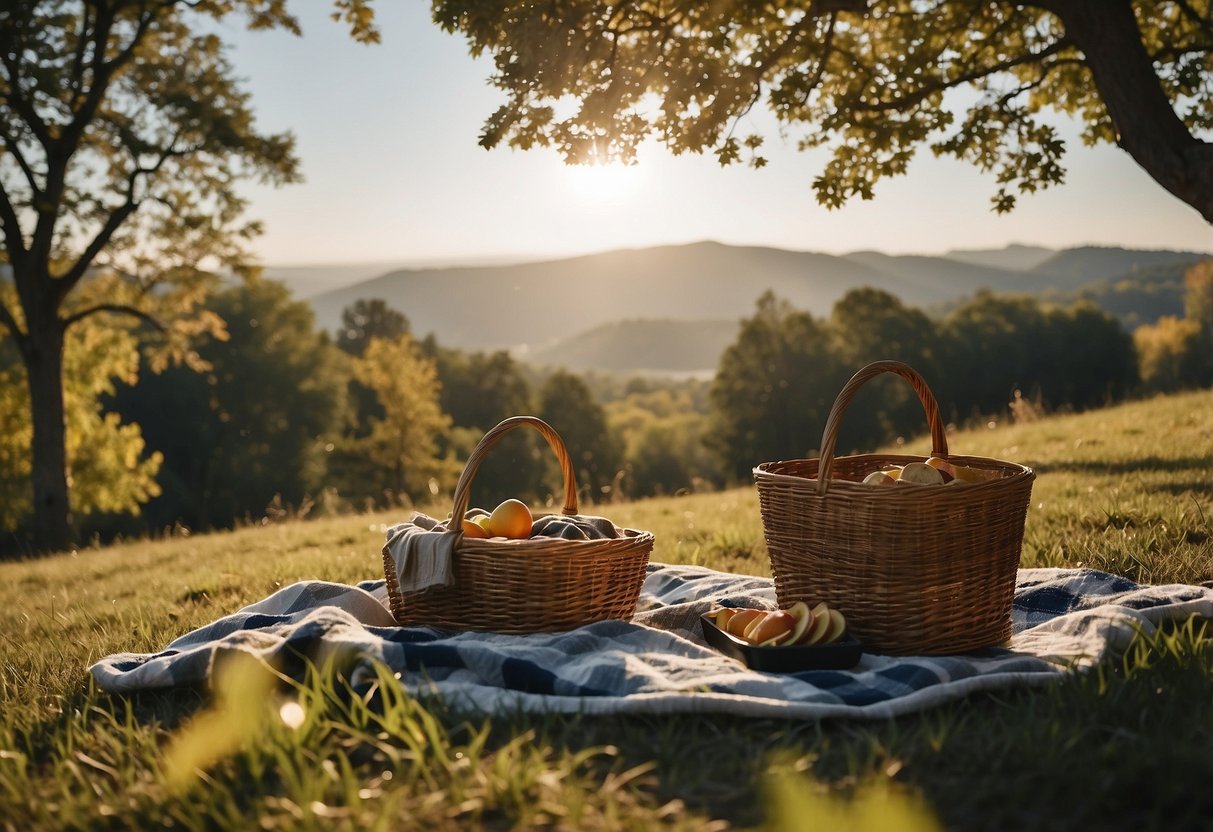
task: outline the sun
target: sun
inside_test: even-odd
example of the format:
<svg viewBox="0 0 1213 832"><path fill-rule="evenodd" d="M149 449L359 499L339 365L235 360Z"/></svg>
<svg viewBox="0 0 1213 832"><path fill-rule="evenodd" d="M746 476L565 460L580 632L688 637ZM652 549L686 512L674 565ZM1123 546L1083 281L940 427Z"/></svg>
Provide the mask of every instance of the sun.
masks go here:
<svg viewBox="0 0 1213 832"><path fill-rule="evenodd" d="M638 189L643 178L639 165L627 165L617 162L587 164L564 165L564 174L569 189L577 200L594 203L613 203L623 201Z"/></svg>

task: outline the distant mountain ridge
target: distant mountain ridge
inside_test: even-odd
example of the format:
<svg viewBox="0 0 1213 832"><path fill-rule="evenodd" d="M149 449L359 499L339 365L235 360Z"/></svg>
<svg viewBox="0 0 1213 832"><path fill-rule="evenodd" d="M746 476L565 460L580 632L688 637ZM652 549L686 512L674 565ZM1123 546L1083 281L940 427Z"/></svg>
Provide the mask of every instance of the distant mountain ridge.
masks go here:
<svg viewBox="0 0 1213 832"><path fill-rule="evenodd" d="M910 306L929 307L955 302L980 290L1070 296L1085 284L1138 275L1147 280L1156 270L1180 269L1211 255L1196 252L1140 251L1107 247L1085 247L1058 251L1026 246L998 251L958 251L945 256L889 255L873 251L835 255L703 242L684 245L622 250L570 258L511 265L401 270L309 298L321 327L336 328L343 308L360 299L379 298L407 315L417 335L433 333L443 345L467 349L522 349L529 358L554 359L557 351L578 355L583 367L602 367L619 348L609 346L610 339L647 337L653 351L652 369L695 369L672 366L680 341L693 332L703 345L700 361L713 361L719 355L707 356L727 328L718 324L748 317L758 297L767 290L818 316L827 315L835 302L850 289L868 286L888 291ZM718 322L714 326L686 329L671 327L663 347L651 327L609 326L640 321ZM633 342L628 354L643 354Z"/></svg>

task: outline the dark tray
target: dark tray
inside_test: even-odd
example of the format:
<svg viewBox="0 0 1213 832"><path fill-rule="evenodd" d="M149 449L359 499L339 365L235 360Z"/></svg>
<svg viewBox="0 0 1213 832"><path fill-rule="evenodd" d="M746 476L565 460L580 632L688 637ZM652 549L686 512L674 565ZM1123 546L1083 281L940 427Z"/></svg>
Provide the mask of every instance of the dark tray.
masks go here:
<svg viewBox="0 0 1213 832"><path fill-rule="evenodd" d="M849 669L858 663L863 652L861 643L847 630L840 640L826 644L762 647L751 644L718 628L707 614L701 616L702 629L706 641L721 652L740 661L753 670L775 673L786 673L819 669Z"/></svg>

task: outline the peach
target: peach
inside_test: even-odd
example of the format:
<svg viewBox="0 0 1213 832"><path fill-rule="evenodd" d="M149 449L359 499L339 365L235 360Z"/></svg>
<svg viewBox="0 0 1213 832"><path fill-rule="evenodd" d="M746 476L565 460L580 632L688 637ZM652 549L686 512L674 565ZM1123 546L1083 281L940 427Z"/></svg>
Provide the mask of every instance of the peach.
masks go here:
<svg viewBox="0 0 1213 832"><path fill-rule="evenodd" d="M482 539L490 537L483 526L471 520L462 520L461 525L464 536L468 538L478 538Z"/></svg>
<svg viewBox="0 0 1213 832"><path fill-rule="evenodd" d="M507 499L497 506L489 517L487 530L492 537L503 537L511 539L524 539L530 536L533 520L531 513L527 506L519 500L513 499Z"/></svg>
<svg viewBox="0 0 1213 832"><path fill-rule="evenodd" d="M725 631L733 635L740 637L744 637L745 630L748 625L765 614L763 610L744 608L746 609L737 609L729 619L726 626Z"/></svg>
<svg viewBox="0 0 1213 832"><path fill-rule="evenodd" d="M788 640L797 624L797 619L791 613L782 610L767 613L758 619L745 630L745 639L754 644L765 646L773 646Z"/></svg>

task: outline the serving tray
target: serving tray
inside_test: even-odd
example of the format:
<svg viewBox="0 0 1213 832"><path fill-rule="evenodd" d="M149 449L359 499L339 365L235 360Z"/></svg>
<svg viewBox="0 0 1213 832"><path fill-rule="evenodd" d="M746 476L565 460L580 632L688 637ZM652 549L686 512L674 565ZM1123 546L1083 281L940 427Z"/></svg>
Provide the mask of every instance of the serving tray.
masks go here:
<svg viewBox="0 0 1213 832"><path fill-rule="evenodd" d="M706 641L724 654L740 661L752 670L774 673L791 673L801 671L821 669L849 669L858 663L863 651L861 642L847 631L840 640L826 644L762 647L754 645L720 629L706 613L701 618L702 630Z"/></svg>

